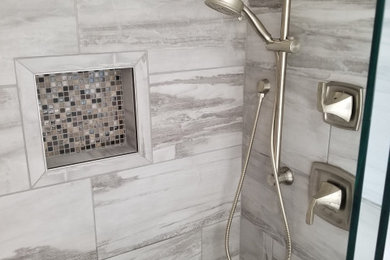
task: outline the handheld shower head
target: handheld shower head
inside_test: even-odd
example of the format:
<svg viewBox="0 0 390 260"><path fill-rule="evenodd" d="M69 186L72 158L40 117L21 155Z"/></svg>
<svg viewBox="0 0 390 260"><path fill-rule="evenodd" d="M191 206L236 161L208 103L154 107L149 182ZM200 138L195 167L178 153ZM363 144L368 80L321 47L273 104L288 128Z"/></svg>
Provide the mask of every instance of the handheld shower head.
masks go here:
<svg viewBox="0 0 390 260"><path fill-rule="evenodd" d="M243 11L244 5L242 1L240 0L205 0L205 4L211 8L215 10L224 14L238 17L241 16L241 12Z"/></svg>
<svg viewBox="0 0 390 260"><path fill-rule="evenodd" d="M224 14L236 17L240 17L243 12L248 18L250 22L257 32L268 44L274 42L271 35L264 26L254 13L247 7L244 4L241 0L205 0L205 4L211 8L215 10Z"/></svg>

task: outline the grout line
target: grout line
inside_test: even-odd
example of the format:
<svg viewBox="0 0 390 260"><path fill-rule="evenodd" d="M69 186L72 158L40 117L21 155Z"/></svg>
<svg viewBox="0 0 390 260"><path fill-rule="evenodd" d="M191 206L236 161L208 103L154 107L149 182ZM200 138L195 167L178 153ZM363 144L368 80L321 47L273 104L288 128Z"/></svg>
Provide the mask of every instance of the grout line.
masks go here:
<svg viewBox="0 0 390 260"><path fill-rule="evenodd" d="M97 230L96 223L95 203L95 201L93 189L92 182L93 181L89 180L90 186L91 196L92 210L94 225L95 240L96 252L96 258L99 259L98 248Z"/></svg>
<svg viewBox="0 0 390 260"><path fill-rule="evenodd" d="M3 194L0 195L0 198L6 197L8 196L17 195L21 193L24 193L38 191L42 189L49 188L54 187L52 186L63 185L68 184L76 182L81 182L86 180L88 179L77 179L79 180L74 180L72 181L59 183L52 185L48 186L44 186L35 188L26 189L14 192Z"/></svg>
<svg viewBox="0 0 390 260"><path fill-rule="evenodd" d="M327 156L327 163L329 163L330 145L331 146L332 130L332 126L330 126L329 129L329 139L328 143Z"/></svg>
<svg viewBox="0 0 390 260"><path fill-rule="evenodd" d="M80 32L79 23L78 6L78 0L74 0L74 7L76 23L76 28L77 44L78 54L82 53L81 52L80 41L81 43L80 38Z"/></svg>
<svg viewBox="0 0 390 260"><path fill-rule="evenodd" d="M0 89L6 89L17 88L17 83L13 84L7 85L0 85Z"/></svg>
<svg viewBox="0 0 390 260"><path fill-rule="evenodd" d="M174 163L174 161L188 159L204 154L208 154L217 152L221 152L225 150L230 150L236 148L241 147L241 145L234 145L232 146L226 147L215 150L212 150L204 152L193 154L193 155L181 158L176 158L169 160L157 162L145 165L141 165L133 168L129 168L125 169L115 170L108 172L95 175L87 176L79 178L67 180L68 181L62 181L41 186L36 186L29 189L19 191L0 195L0 198L20 193L38 190L64 184L91 179L101 176L118 174L125 171L138 169L139 168L147 167L155 165L157 165L165 163ZM242 157L238 157L228 158L229 156L228 157L219 159L218 161L238 158ZM212 163L217 161L213 160L212 160L206 163ZM58 175L62 175L64 174L60 174Z"/></svg>
<svg viewBox="0 0 390 260"><path fill-rule="evenodd" d="M242 68L244 72L245 68L245 64L241 64L232 65L234 64L227 66L212 67L202 68L197 68L182 70L167 71L159 72L149 73L149 76L155 76L168 74L179 73L191 72L198 71L205 71L221 69L236 68Z"/></svg>
<svg viewBox="0 0 390 260"><path fill-rule="evenodd" d="M131 252L146 248L150 246L152 246L169 240L179 238L179 237L192 235L197 233L201 231L197 229L202 229L201 226L200 228L196 228L190 231L178 234L174 236L154 242L151 243L144 246L139 247L132 249L131 249L128 251L127 251L113 255L106 258L103 259L105 260L110 259L127 254Z"/></svg>

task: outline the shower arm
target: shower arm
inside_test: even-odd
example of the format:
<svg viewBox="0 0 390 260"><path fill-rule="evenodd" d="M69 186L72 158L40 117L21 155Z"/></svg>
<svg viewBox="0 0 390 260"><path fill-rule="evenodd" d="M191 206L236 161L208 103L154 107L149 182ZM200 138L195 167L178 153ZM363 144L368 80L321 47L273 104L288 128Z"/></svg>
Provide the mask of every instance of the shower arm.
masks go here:
<svg viewBox="0 0 390 260"><path fill-rule="evenodd" d="M245 5L244 6L242 12L243 12L260 37L266 42L266 48L271 51L278 52L296 53L299 49L299 44L297 40L290 38L284 37L284 32L281 32L281 39L274 39L256 15ZM288 22L287 26L283 20L282 22L281 31L284 31L286 27L288 28Z"/></svg>

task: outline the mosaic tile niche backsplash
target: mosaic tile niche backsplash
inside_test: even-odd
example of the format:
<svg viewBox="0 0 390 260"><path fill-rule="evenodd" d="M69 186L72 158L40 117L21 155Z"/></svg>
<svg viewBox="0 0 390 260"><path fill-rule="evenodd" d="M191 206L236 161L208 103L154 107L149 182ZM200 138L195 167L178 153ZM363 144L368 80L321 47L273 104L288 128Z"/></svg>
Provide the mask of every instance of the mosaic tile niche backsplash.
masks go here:
<svg viewBox="0 0 390 260"><path fill-rule="evenodd" d="M136 152L136 141L134 97L134 91L131 69L107 69L102 70L36 75L36 81L42 129L42 135L48 168L57 167L91 160L104 158L127 153ZM130 111L130 115L125 115L125 111Z"/></svg>

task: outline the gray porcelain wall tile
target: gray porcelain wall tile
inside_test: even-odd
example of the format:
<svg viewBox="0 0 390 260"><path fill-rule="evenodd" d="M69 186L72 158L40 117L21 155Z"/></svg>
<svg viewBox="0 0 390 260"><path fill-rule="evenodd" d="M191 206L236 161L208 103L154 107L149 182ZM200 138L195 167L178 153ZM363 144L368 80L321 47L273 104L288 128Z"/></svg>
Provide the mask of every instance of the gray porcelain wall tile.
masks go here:
<svg viewBox="0 0 390 260"><path fill-rule="evenodd" d="M306 174L310 174L311 166L312 162L317 161L326 161L327 157L330 132L330 126L322 121L322 115L317 110L317 80L305 77L298 72L289 70L287 73L287 85L285 93L285 98L284 113L282 154L281 161L290 167L297 169Z"/></svg>
<svg viewBox="0 0 390 260"><path fill-rule="evenodd" d="M312 78L313 76L294 69L289 69L287 73L285 100L285 112L284 121L282 153L282 161L292 167L299 169L304 172L309 173L312 161L319 160L326 160L327 156L329 137L329 126L322 122L321 115L316 108L317 87L318 81ZM265 98L261 114L254 148L261 153L266 154L270 154L270 134L272 115L272 109L274 100L273 93L276 87L275 78L275 58L273 53L266 50L264 44L252 29L248 29L248 34L246 50L251 55L247 55L246 74L246 80L244 92L244 143L247 144L249 140L248 138L253 124L253 120L258 100L256 93L256 88L258 80L265 78L270 80L272 87L271 92ZM260 9L255 11L267 25L272 33L278 35L279 24L280 14L277 10L273 10L269 13L263 14L264 10ZM289 60L293 58L295 54L289 56Z"/></svg>
<svg viewBox="0 0 390 260"><path fill-rule="evenodd" d="M245 59L244 46L246 27L244 23L239 23L234 19L222 16L204 5L203 1L194 1L190 0L180 1L163 1L145 2L123 1L112 2L107 0L96 2L92 2L84 0L78 0L79 26L82 52L111 51L120 51L132 49L150 50L150 73L189 70L227 66L243 65ZM104 19L95 19L94 17L99 16L103 8L105 12Z"/></svg>
<svg viewBox="0 0 390 260"><path fill-rule="evenodd" d="M96 259L96 250L94 226L92 200L89 180L80 181L21 193L0 198L0 228L2 231L0 234L0 259L38 259L43 260L56 259L63 260L72 259L89 260Z"/></svg>
<svg viewBox="0 0 390 260"><path fill-rule="evenodd" d="M281 6L281 1L267 0L249 0L249 6L252 8L260 7L267 8L280 8Z"/></svg>
<svg viewBox="0 0 390 260"><path fill-rule="evenodd" d="M110 258L108 259L115 260L148 260L152 259L167 260L177 259L178 260L184 259L189 260L201 260L201 232L192 233L186 234L169 239L163 241L155 244L138 249L132 251L121 255Z"/></svg>
<svg viewBox="0 0 390 260"><path fill-rule="evenodd" d="M345 257L348 237L348 232L337 228L326 222L318 217L314 218L314 225L310 226L305 223L305 218L309 200L308 195L308 175L295 170L295 180L293 186L282 186L287 216L288 217L295 254L302 259L341 259ZM275 240L284 245L284 232L276 193L274 187L267 185L267 175L271 173L270 163L269 158L255 152L252 156L253 159L248 168L249 175L245 183L242 201L242 214L264 232L268 234ZM242 240L247 234L241 230Z"/></svg>
<svg viewBox="0 0 390 260"><path fill-rule="evenodd" d="M273 70L264 69L257 66L247 66L245 70L245 78L244 99L243 120L244 128L243 137L244 135L243 144L245 148L249 142L249 136L252 130L257 106L259 100L257 94L257 85L258 81L264 78L270 80L271 86L275 86L275 78ZM272 115L274 97L275 87L272 87L270 91L265 98L262 105L253 148L257 151L266 154L270 154L270 135Z"/></svg>
<svg viewBox="0 0 390 260"><path fill-rule="evenodd" d="M23 134L21 124L17 91L15 86L8 86L4 87L0 87L0 144L1 142L0 151L0 195L24 190L29 188L29 181L24 148Z"/></svg>
<svg viewBox="0 0 390 260"><path fill-rule="evenodd" d="M275 56L274 52L266 50L266 43L259 36L252 26L248 24L247 31L247 35L245 49L246 53L251 55L246 55L246 63L249 67L253 64L261 64L261 67L271 69L275 69ZM266 27L273 37L275 38L279 37L280 31L280 27L281 11L277 9L267 8L263 8L259 9L252 9ZM261 74L263 70L258 70L258 73Z"/></svg>
<svg viewBox="0 0 390 260"><path fill-rule="evenodd" d="M205 153L192 157L153 165L111 175L96 177L93 180L99 258L102 259L142 247L200 228L205 225L216 223L226 219L234 193L241 164L241 146L209 153Z"/></svg>
<svg viewBox="0 0 390 260"><path fill-rule="evenodd" d="M354 175L356 174L357 161L358 157L359 150L360 136L360 131L355 132L337 128L332 126L331 131L330 145L329 148L328 163L335 165L349 172Z"/></svg>
<svg viewBox="0 0 390 260"><path fill-rule="evenodd" d="M242 119L243 67L237 67L216 69L153 75L150 77L151 95L151 104L154 159L155 162L170 159L180 158L199 153L242 144Z"/></svg>
<svg viewBox="0 0 390 260"><path fill-rule="evenodd" d="M314 1L298 0L292 2L291 21L291 34L300 39L301 43L301 50L289 62L289 66L298 67L302 69L313 68L330 71L337 71L352 74L360 74L367 75L372 33L373 22L375 7L375 2L370 0L364 2L324 1ZM348 16L345 15L345 10L348 10Z"/></svg>
<svg viewBox="0 0 390 260"><path fill-rule="evenodd" d="M275 260L284 260L285 258L285 250L286 252L285 246L280 243L276 240L272 240L272 259ZM306 259L304 260L308 260L310 259L306 257L304 258L299 257L294 253L292 253L291 260L301 260ZM315 259L316 258L312 259L315 260Z"/></svg>
<svg viewBox="0 0 390 260"><path fill-rule="evenodd" d="M371 0L355 2L343 1L314 1L297 0L292 2L291 35L300 39L302 48L298 54L289 55L285 99L286 100L282 148L282 162L293 168L297 174L293 187L281 186L286 202L286 209L290 224L294 246L294 258L299 259L341 259L345 258L348 233L334 227L316 216L314 226L305 225L305 218L308 202L308 175L313 161L325 161L339 163L348 168L353 168L354 155L352 146L345 146L345 140L354 140L355 146L359 144L355 137L359 134L334 134L330 135L330 127L322 122L322 115L316 109L317 85L319 81L337 80L365 86L369 59L375 3ZM272 92L265 100L250 164L242 198L242 215L272 239L271 246L273 253L264 256L265 247L261 241L257 246L264 249L261 253L252 250L252 254L247 254L248 259L284 259L284 234L280 218L276 218L279 214L275 191L267 184L267 175L271 174L269 157L263 156L269 154L270 115L272 106ZM257 100L254 96L257 81L263 78L269 78L274 86L275 64L273 54L265 50L264 45L252 29L248 29L246 50L247 54L244 96L244 152L247 146ZM273 34L277 35L280 22L279 3L270 3L262 1L248 1L252 7L257 7L255 11ZM252 230L241 228L241 241L254 236ZM241 243L241 258L246 253ZM345 18L345 10L354 10Z"/></svg>
<svg viewBox="0 0 390 260"><path fill-rule="evenodd" d="M225 232L227 221L225 221L209 226L202 228L202 260L225 260L226 258L224 243ZM231 228L230 237L230 251L232 260L238 260L239 258L240 229L240 216L238 216L233 219Z"/></svg>
<svg viewBox="0 0 390 260"><path fill-rule="evenodd" d="M282 260L286 259L285 256L286 249L282 244L263 231L257 226L252 223L247 219L244 216L241 221L241 226L243 230L248 234L245 239L241 241L241 260ZM304 259L308 260L311 258L302 258L297 256L293 250L291 260L299 260Z"/></svg>
<svg viewBox="0 0 390 260"><path fill-rule="evenodd" d="M235 47L228 46L210 47L178 48L154 49L148 50L149 58L149 72L152 74L172 72L214 68L224 67L241 66L245 65L245 50L237 51Z"/></svg>
<svg viewBox="0 0 390 260"><path fill-rule="evenodd" d="M281 160L290 167L298 169L306 174L310 173L311 165L313 161L327 161L330 126L323 122L321 115L317 110L316 106L317 90L317 81L308 77L302 75L296 71L289 70L287 74L287 84L285 94L282 153ZM244 145L246 146L249 141L249 135L253 126L253 122L258 100L256 93L256 89L257 81L263 78L268 78L274 87L265 99L261 112L254 145L254 149L263 154L270 155L270 135L275 86L274 73L272 70L261 69L259 66L246 67L246 84L244 98Z"/></svg>
<svg viewBox="0 0 390 260"><path fill-rule="evenodd" d="M59 0L52 1L46 0L34 0L21 3L10 0L6 0L2 2L2 6L0 13L2 20L0 24L0 65L2 69L0 72L0 84L15 84L14 62L13 59L17 57L66 54L78 52L78 45L76 27L76 20L73 0L67 0L63 1Z"/></svg>
<svg viewBox="0 0 390 260"><path fill-rule="evenodd" d="M243 235L240 240L240 260L268 260L272 259L272 238L267 235L266 233L262 232L260 228L252 223L243 215L241 218L241 231Z"/></svg>

